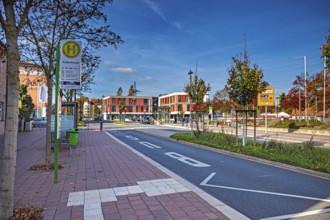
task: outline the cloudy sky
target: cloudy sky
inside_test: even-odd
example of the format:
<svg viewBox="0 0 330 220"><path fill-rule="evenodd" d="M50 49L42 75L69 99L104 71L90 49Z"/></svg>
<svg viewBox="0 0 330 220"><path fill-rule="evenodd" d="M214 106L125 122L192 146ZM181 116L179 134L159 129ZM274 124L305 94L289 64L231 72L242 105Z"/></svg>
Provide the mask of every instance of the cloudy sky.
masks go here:
<svg viewBox="0 0 330 220"><path fill-rule="evenodd" d="M114 0L113 4L106 8L112 30L121 36L125 42L116 49L112 47L104 48L97 52L102 56L102 64L96 73L95 82L91 92L84 94L91 98L99 98L103 95L115 95L119 87L123 87L123 95L127 95L130 86L136 81L137 89L141 91L138 95L155 96L162 94L183 91L184 85L189 82L188 73L191 68L194 72L198 63L198 75L212 86L211 99L216 91L224 88L228 77L228 70L232 65L232 56L239 56L244 50L244 32L246 36L246 46L252 64L256 63L264 71L264 78L270 85L275 87L275 93L288 92L296 75L304 72L304 56L307 56L307 72L312 75L324 69L321 57L320 45L325 43L325 37L330 34L330 0L324 0Z"/></svg>

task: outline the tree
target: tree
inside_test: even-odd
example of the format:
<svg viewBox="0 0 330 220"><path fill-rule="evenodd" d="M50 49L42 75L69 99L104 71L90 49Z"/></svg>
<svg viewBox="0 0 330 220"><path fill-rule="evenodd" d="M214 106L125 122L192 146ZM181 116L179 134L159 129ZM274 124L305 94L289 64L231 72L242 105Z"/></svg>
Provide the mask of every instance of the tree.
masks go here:
<svg viewBox="0 0 330 220"><path fill-rule="evenodd" d="M184 89L184 90L188 95L190 99L193 104L191 107L191 111L195 111L195 116L197 116L194 121L196 124L197 129L197 133L194 135L198 135L202 132L199 130L198 113L196 112L206 111L207 107L204 101L205 96L211 89L210 83L206 85L205 81L201 78L198 77L197 73L195 73L194 77L190 84L186 85Z"/></svg>
<svg viewBox="0 0 330 220"><path fill-rule="evenodd" d="M230 113L232 108L236 107L237 105L236 103L229 98L229 95L226 89L221 89L223 90L218 90L215 94L212 101L213 108L216 112L217 111L224 113Z"/></svg>
<svg viewBox="0 0 330 220"><path fill-rule="evenodd" d="M29 121L31 120L31 116L33 112L34 106L31 96L28 94L27 89L27 85L20 85L19 94L20 105L19 110L19 119L20 119L22 124L24 125L24 122Z"/></svg>
<svg viewBox="0 0 330 220"><path fill-rule="evenodd" d="M322 44L321 47L322 53L322 57L325 57L326 58L326 62L327 68L330 68L330 36L329 34L326 38L326 44Z"/></svg>
<svg viewBox="0 0 330 220"><path fill-rule="evenodd" d="M239 58L235 57L232 58L234 64L229 71L229 78L227 79L227 83L225 87L229 95L230 99L241 105L242 107L246 108L249 103L253 101L257 97L258 93L262 93L268 85L267 81L262 81L263 73L261 69L258 69L258 65L255 63L251 69L250 64L247 53L245 51L244 56L244 60L240 60Z"/></svg>
<svg viewBox="0 0 330 220"><path fill-rule="evenodd" d="M118 105L119 110L120 114L120 121L122 118L122 113L125 109L125 103L124 99L121 99Z"/></svg>
<svg viewBox="0 0 330 220"><path fill-rule="evenodd" d="M104 46L112 45L116 47L116 45L123 42L120 36L110 30L110 25L107 24L107 15L103 12L107 3L112 3L112 0L85 1L81 0L65 1L44 0L38 7L33 8L27 19L27 26L23 30L21 36L21 40L22 51L26 60L33 62L41 66L47 78L48 94L48 104L52 103L53 80L56 72L55 66L56 62L55 51L61 40L72 39L80 39L83 43L83 53L94 51ZM51 134L50 126L51 118L51 112L52 108L47 108L46 148L45 146L46 156L45 160L46 164L50 164Z"/></svg>
<svg viewBox="0 0 330 220"><path fill-rule="evenodd" d="M122 91L123 93L122 87L119 87L117 91L117 96L122 96Z"/></svg>
<svg viewBox="0 0 330 220"><path fill-rule="evenodd" d="M296 109L299 109L299 91L300 89L300 94L302 94L301 88L295 87L293 88L292 88L284 98L283 101L282 108L286 113L291 114L292 114L292 111ZM300 107L301 106L305 106L301 104L304 103L304 99L301 99Z"/></svg>
<svg viewBox="0 0 330 220"><path fill-rule="evenodd" d="M18 121L18 111L19 89L19 68L20 54L18 48L18 37L22 29L26 23L27 16L33 4L33 0L17 1L3 0L0 6L0 22L2 30L4 31L7 51L7 104L5 132L4 149L3 157L1 158L2 166L0 181L0 219L8 219L13 213L14 187L16 160L17 141Z"/></svg>
<svg viewBox="0 0 330 220"><path fill-rule="evenodd" d="M129 89L128 96L134 96L135 94L135 89L133 84L132 84Z"/></svg>
<svg viewBox="0 0 330 220"><path fill-rule="evenodd" d="M79 121L82 121L83 117L84 117L83 112L83 110L84 102L88 101L88 97L82 96L79 98L77 98L78 105L78 109Z"/></svg>

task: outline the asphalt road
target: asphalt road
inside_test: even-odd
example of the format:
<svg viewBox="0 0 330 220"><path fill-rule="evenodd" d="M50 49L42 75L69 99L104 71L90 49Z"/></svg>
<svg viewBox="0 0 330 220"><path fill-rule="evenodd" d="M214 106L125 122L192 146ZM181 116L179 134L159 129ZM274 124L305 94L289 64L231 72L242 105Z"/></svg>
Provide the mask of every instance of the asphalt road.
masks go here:
<svg viewBox="0 0 330 220"><path fill-rule="evenodd" d="M291 219L293 215L300 214L302 219L330 219L330 180L327 180L291 171L262 164L248 160L189 146L181 143L161 138L133 130L126 130L123 128L120 130L115 130L109 131L109 133L138 151L192 183L244 215L252 219Z"/></svg>

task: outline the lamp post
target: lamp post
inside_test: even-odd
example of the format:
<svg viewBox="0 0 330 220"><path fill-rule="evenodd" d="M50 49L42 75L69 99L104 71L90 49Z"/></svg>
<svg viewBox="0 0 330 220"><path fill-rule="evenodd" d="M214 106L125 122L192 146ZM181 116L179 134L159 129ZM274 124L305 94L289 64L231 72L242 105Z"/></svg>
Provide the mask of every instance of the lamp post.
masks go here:
<svg viewBox="0 0 330 220"><path fill-rule="evenodd" d="M191 130L192 133L192 124L193 126L192 122L193 124L191 116L192 115L191 112L191 100L190 98L189 105L189 117ZM190 71L188 73L190 82L189 84L190 88L192 84L192 75L193 73L190 68ZM189 99L189 96L188 97Z"/></svg>

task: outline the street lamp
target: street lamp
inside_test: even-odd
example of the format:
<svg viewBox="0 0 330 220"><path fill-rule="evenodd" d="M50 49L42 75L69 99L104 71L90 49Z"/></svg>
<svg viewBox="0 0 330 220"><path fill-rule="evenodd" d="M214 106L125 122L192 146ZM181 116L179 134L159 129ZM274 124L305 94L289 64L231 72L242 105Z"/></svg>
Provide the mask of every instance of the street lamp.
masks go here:
<svg viewBox="0 0 330 220"><path fill-rule="evenodd" d="M192 125L191 110L191 100L190 98L189 107L189 117L191 129L192 131ZM190 81L189 87L190 86L191 88L192 82L192 75L193 73L191 69L190 70L188 73ZM189 96L188 97L189 99Z"/></svg>
<svg viewBox="0 0 330 220"><path fill-rule="evenodd" d="M324 55L324 83L323 88L324 86L323 97L323 124L325 120L325 114L326 106L325 108L326 98L326 69L327 65L326 64L327 59Z"/></svg>

